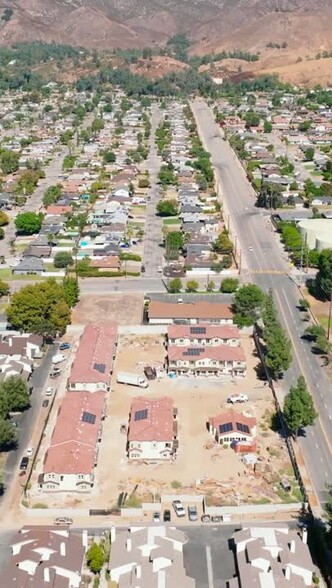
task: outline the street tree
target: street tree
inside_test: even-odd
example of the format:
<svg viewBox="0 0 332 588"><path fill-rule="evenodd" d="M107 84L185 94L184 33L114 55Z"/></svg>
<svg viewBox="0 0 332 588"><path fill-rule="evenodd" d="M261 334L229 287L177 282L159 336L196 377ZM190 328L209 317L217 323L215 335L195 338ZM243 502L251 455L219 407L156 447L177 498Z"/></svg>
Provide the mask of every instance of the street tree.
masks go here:
<svg viewBox="0 0 332 588"><path fill-rule="evenodd" d="M148 177L144 177L146 178L140 178L138 182L138 187L142 189L150 188L149 187L150 185Z"/></svg>
<svg viewBox="0 0 332 588"><path fill-rule="evenodd" d="M9 220L8 216L4 211L0 210L0 227L2 227L9 224Z"/></svg>
<svg viewBox="0 0 332 588"><path fill-rule="evenodd" d="M59 268L67 268L67 267L72 265L73 263L73 259L70 253L65 251L60 252L56 253L55 257L54 258L54 267Z"/></svg>
<svg viewBox="0 0 332 588"><path fill-rule="evenodd" d="M76 278L70 276L66 276L63 280L63 284L64 294L65 300L69 308L71 308L76 305L79 299L79 286L78 282Z"/></svg>
<svg viewBox="0 0 332 588"><path fill-rule="evenodd" d="M271 133L273 129L272 123L268 121L265 120L264 123L264 133Z"/></svg>
<svg viewBox="0 0 332 588"><path fill-rule="evenodd" d="M236 278L225 278L221 283L220 287L220 291L223 293L233 293L238 289L239 285L239 280Z"/></svg>
<svg viewBox="0 0 332 588"><path fill-rule="evenodd" d="M13 448L17 441L17 436L16 431L14 427L10 421L0 418L0 451L7 451Z"/></svg>
<svg viewBox="0 0 332 588"><path fill-rule="evenodd" d="M237 314L245 318L249 324L253 324L260 316L264 307L266 296L260 288L254 284L247 284L236 291L234 301L235 310Z"/></svg>
<svg viewBox="0 0 332 588"><path fill-rule="evenodd" d="M299 376L296 386L291 386L290 390L285 399L283 411L285 420L289 430L292 435L296 439L300 428L313 425L317 417L317 413L314 406L313 400L307 388L306 382L303 376Z"/></svg>
<svg viewBox="0 0 332 588"><path fill-rule="evenodd" d="M113 151L107 150L103 153L103 160L105 164L111 163L115 163L116 161L116 155Z"/></svg>
<svg viewBox="0 0 332 588"><path fill-rule="evenodd" d="M25 286L12 295L7 311L8 321L15 328L22 332L30 332L39 334L45 337L53 337L59 334L63 334L70 321L70 311L65 298L65 293L63 285L57 282L52 277L43 282Z"/></svg>
<svg viewBox="0 0 332 588"><path fill-rule="evenodd" d="M183 247L184 243L183 233L180 231L169 231L166 235L165 240L165 244L166 252L176 252L176 253Z"/></svg>
<svg viewBox="0 0 332 588"><path fill-rule="evenodd" d="M257 113L251 110L250 110L246 113L245 118L245 120L247 128L260 126L259 125L260 121L260 115Z"/></svg>
<svg viewBox="0 0 332 588"><path fill-rule="evenodd" d="M214 251L218 253L231 253L233 250L233 244L226 229L225 229L218 235L217 239L213 242L212 246Z"/></svg>
<svg viewBox="0 0 332 588"><path fill-rule="evenodd" d="M18 233L23 234L29 235L34 234L39 232L42 224L43 217L42 213L28 212L18 214L15 220L15 225Z"/></svg>
<svg viewBox="0 0 332 588"><path fill-rule="evenodd" d="M0 298L3 296L8 295L10 291L10 287L9 287L8 283L7 283L2 280L0 280Z"/></svg>
<svg viewBox="0 0 332 588"><path fill-rule="evenodd" d="M43 203L46 207L51 205L57 202L59 199L62 193L62 188L61 184L56 184L58 185L53 185L48 187L44 194L43 199Z"/></svg>
<svg viewBox="0 0 332 588"><path fill-rule="evenodd" d="M94 574L98 574L102 569L105 559L104 551L101 545L93 543L86 553L86 561L89 568Z"/></svg>
<svg viewBox="0 0 332 588"><path fill-rule="evenodd" d="M10 150L4 149L0 151L0 166L2 171L5 175L16 172L19 168L19 154Z"/></svg>
<svg viewBox="0 0 332 588"><path fill-rule="evenodd" d="M211 280L208 280L207 285L206 283L206 288L207 292L213 292L215 289L215 282Z"/></svg>
<svg viewBox="0 0 332 588"><path fill-rule="evenodd" d="M285 371L290 367L292 360L291 347L291 343L287 337L282 327L278 324L276 324L273 329L269 329L265 334L266 349L265 362L268 369L273 379L279 379L284 371Z"/></svg>
<svg viewBox="0 0 332 588"><path fill-rule="evenodd" d="M157 207L157 211L160 216L165 217L172 216L176 216L178 213L178 204L177 200L173 199L168 199L170 200L165 199L158 202Z"/></svg>
<svg viewBox="0 0 332 588"><path fill-rule="evenodd" d="M186 290L187 292L196 293L199 288L199 283L195 280L191 280L187 282L186 286Z"/></svg>
<svg viewBox="0 0 332 588"><path fill-rule="evenodd" d="M332 297L332 249L326 249L321 251L318 258L318 271L315 278L314 283L314 288L317 298L324 300L330 300Z"/></svg>
<svg viewBox="0 0 332 588"><path fill-rule="evenodd" d="M180 278L175 278L169 281L168 290L170 293L179 293L182 289L182 282Z"/></svg>
<svg viewBox="0 0 332 588"><path fill-rule="evenodd" d="M313 147L308 147L304 152L304 156L306 161L312 161L314 157L315 151Z"/></svg>
<svg viewBox="0 0 332 588"><path fill-rule="evenodd" d="M1 397L7 399L5 400L7 407L8 412L21 412L29 408L30 404L30 396L26 382L18 376L10 376L0 384L0 393Z"/></svg>

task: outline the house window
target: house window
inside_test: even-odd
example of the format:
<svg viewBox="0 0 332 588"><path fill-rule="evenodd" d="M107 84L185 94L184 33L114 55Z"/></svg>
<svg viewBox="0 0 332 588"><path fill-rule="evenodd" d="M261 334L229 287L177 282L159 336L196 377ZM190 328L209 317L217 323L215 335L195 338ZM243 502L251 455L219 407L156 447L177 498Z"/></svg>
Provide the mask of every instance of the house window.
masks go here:
<svg viewBox="0 0 332 588"><path fill-rule="evenodd" d="M78 475L78 479L82 480L83 478L84 480L84 475L80 474Z"/></svg>
<svg viewBox="0 0 332 588"><path fill-rule="evenodd" d="M151 448L154 449L156 449L158 445L156 441L155 443L154 440L151 444Z"/></svg>
<svg viewBox="0 0 332 588"><path fill-rule="evenodd" d="M171 448L171 443L165 443L165 447L167 448Z"/></svg>
<svg viewBox="0 0 332 588"><path fill-rule="evenodd" d="M62 474L60 477L60 481L63 481L64 480L64 476Z"/></svg>
<svg viewBox="0 0 332 588"><path fill-rule="evenodd" d="M138 458L139 456L139 454L133 453L131 455L132 458Z"/></svg>

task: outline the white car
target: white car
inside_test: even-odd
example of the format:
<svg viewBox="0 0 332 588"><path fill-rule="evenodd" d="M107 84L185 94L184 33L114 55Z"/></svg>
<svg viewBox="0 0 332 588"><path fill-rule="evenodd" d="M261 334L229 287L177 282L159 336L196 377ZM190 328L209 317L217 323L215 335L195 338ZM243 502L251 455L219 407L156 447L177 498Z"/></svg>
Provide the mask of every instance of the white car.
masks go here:
<svg viewBox="0 0 332 588"><path fill-rule="evenodd" d="M230 403L234 404L237 403L243 403L248 401L249 399L247 395L245 394L233 394L227 398L227 402Z"/></svg>
<svg viewBox="0 0 332 588"><path fill-rule="evenodd" d="M183 506L180 500L174 500L172 503L172 505L177 516L180 517L184 517L186 514L185 508Z"/></svg>
<svg viewBox="0 0 332 588"><path fill-rule="evenodd" d="M45 395L48 396L52 396L54 393L54 388L52 387L48 387L46 390Z"/></svg>
<svg viewBox="0 0 332 588"><path fill-rule="evenodd" d="M26 452L26 456L29 457L31 457L33 454L34 448L32 447L28 447L30 448L27 448Z"/></svg>
<svg viewBox="0 0 332 588"><path fill-rule="evenodd" d="M160 521L160 513L158 512L154 512L153 515L153 522L155 523L159 523Z"/></svg>
<svg viewBox="0 0 332 588"><path fill-rule="evenodd" d="M253 247L251 245L249 248L250 253L251 252L253 251Z"/></svg>

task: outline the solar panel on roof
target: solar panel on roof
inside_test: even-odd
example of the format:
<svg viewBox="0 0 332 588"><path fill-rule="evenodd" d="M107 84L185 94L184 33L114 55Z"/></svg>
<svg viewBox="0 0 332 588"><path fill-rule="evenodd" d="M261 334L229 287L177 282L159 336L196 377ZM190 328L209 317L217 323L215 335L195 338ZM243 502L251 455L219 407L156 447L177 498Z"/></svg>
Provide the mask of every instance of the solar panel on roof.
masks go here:
<svg viewBox="0 0 332 588"><path fill-rule="evenodd" d="M183 355L190 356L199 356L200 354L200 353L204 352L204 348L200 348L196 347L194 348L190 348L185 351Z"/></svg>
<svg viewBox="0 0 332 588"><path fill-rule="evenodd" d="M91 424L95 424L96 417L97 416L93 414L88 412L84 411L81 418L82 422L88 423Z"/></svg>
<svg viewBox="0 0 332 588"><path fill-rule="evenodd" d="M94 363L93 368L101 373L105 373L106 367L107 366L103 363Z"/></svg>
<svg viewBox="0 0 332 588"><path fill-rule="evenodd" d="M143 420L147 419L148 413L148 409L143 409L145 410L136 411L134 415L134 420L136 421Z"/></svg>
<svg viewBox="0 0 332 588"><path fill-rule="evenodd" d="M206 334L206 327L204 327L198 326L200 327L190 327L190 334Z"/></svg>
<svg viewBox="0 0 332 588"><path fill-rule="evenodd" d="M229 432L233 430L233 426L232 422L228 422L221 425L219 425L219 432L221 433L225 433Z"/></svg>
<svg viewBox="0 0 332 588"><path fill-rule="evenodd" d="M238 431L249 434L250 432L249 427L246 425L237 422L236 425Z"/></svg>

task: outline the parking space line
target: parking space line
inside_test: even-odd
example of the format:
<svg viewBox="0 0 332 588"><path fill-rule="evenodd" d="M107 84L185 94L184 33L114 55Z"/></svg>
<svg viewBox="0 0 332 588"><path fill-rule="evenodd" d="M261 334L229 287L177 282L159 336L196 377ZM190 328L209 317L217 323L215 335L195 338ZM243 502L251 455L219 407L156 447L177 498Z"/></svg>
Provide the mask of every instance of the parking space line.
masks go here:
<svg viewBox="0 0 332 588"><path fill-rule="evenodd" d="M211 554L211 548L208 544L206 547L207 571L208 575L208 582L209 588L214 588L213 575L212 563Z"/></svg>

